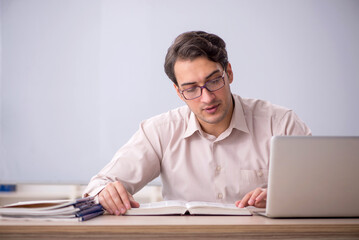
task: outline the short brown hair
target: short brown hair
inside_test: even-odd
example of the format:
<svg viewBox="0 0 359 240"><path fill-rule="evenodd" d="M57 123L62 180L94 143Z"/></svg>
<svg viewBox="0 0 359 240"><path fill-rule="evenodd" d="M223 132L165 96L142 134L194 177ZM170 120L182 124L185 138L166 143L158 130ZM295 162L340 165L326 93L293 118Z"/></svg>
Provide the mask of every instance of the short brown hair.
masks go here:
<svg viewBox="0 0 359 240"><path fill-rule="evenodd" d="M198 57L205 57L214 62L219 62L225 70L228 64L228 60L226 48L226 44L221 38L214 34L207 33L203 31L192 31L183 33L177 37L173 43L169 48L166 55L165 62L164 66L165 72L170 79L178 86L178 83L174 71L174 66L177 60L177 59L188 60L193 60Z"/></svg>

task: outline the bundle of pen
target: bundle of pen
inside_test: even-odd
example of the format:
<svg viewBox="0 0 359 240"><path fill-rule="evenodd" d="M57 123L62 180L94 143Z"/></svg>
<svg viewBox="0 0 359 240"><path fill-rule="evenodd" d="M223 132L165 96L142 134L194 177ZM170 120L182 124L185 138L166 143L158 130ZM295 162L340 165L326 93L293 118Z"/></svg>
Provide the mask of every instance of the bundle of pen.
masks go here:
<svg viewBox="0 0 359 240"><path fill-rule="evenodd" d="M104 212L104 210L101 204L96 204L93 197L87 197L89 198L85 198L77 199L76 204L75 202L74 207L79 209L79 211L75 213L76 217L80 218L79 219L79 221L85 221L93 218L103 214Z"/></svg>
<svg viewBox="0 0 359 240"><path fill-rule="evenodd" d="M74 200L57 200L35 201L17 202L19 203L11 204L0 207L0 218L3 219L36 220L59 221L85 221L101 215L104 213L103 207L100 204L96 203L93 197L87 197Z"/></svg>

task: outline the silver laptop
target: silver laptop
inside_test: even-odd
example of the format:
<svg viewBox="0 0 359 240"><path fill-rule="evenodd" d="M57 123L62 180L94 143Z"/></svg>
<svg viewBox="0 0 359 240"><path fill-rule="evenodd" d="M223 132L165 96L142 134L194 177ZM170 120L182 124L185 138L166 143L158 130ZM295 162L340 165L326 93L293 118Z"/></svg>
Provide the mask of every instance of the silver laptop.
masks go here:
<svg viewBox="0 0 359 240"><path fill-rule="evenodd" d="M316 137L312 136L306 137L279 136L272 138L269 173L267 203L266 211L264 215L268 217L278 218L293 217L359 217L359 137Z"/></svg>

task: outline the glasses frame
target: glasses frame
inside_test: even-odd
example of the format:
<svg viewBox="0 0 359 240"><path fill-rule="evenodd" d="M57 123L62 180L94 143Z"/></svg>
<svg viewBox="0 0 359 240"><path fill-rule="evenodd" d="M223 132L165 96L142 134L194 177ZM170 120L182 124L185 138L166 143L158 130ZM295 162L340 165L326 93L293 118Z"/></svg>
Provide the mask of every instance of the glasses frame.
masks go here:
<svg viewBox="0 0 359 240"><path fill-rule="evenodd" d="M222 76L208 81L202 86L197 86L185 89L180 91L180 92L184 99L188 100L192 100L198 98L202 96L203 89L204 87L207 91L212 92L214 92L219 90L223 88L225 86L225 82L224 78L226 70L225 72L224 70ZM200 95L196 97L192 98L186 98L183 93L188 90L194 88L200 88L201 92L200 90ZM213 90L208 89L207 86L208 83L218 79L221 78L223 82L223 86L220 87L220 88Z"/></svg>

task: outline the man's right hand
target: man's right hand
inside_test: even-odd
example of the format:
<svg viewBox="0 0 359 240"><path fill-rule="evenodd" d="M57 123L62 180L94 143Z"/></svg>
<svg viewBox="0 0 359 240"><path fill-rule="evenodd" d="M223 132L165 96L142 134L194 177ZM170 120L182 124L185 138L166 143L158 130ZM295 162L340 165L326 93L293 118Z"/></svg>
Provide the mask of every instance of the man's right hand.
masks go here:
<svg viewBox="0 0 359 240"><path fill-rule="evenodd" d="M125 214L127 210L131 209L131 207L137 208L141 205L136 201L135 201L133 197L125 188L121 182L117 181L116 182L112 182L107 184L105 188L100 192L98 196L100 204L111 214L119 215L124 214Z"/></svg>

